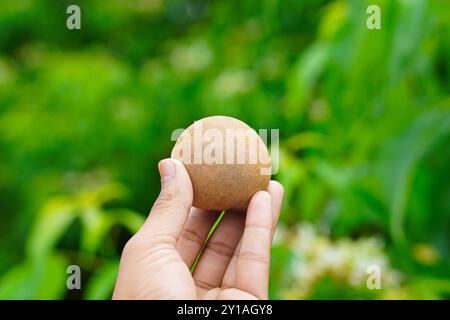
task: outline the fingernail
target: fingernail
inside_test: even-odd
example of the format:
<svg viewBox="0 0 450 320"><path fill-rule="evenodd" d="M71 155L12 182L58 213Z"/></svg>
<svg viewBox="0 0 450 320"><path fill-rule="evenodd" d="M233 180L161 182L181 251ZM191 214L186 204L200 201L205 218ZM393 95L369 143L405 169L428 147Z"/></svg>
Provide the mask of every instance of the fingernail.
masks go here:
<svg viewBox="0 0 450 320"><path fill-rule="evenodd" d="M176 168L175 167L175 163L170 159L165 159L161 161L160 161L158 165L158 168L161 178L162 181L165 181L174 177L175 175Z"/></svg>

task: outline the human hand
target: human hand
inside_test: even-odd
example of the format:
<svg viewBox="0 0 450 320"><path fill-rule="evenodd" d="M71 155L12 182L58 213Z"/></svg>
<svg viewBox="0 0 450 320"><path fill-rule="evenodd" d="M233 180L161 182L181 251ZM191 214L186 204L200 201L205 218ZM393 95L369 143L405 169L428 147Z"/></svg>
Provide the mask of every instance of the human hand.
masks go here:
<svg viewBox="0 0 450 320"><path fill-rule="evenodd" d="M231 211L226 213L218 226L205 245L206 238L219 213L206 211L192 207L193 195L191 181L183 163L174 159L164 159L158 165L161 176L161 192L153 207L147 220L141 228L126 244L121 259L119 273L112 299L268 299L270 249L273 236L280 212L283 195L283 187L278 182L270 181L267 191L260 191L253 196L248 206L247 213ZM190 270L200 252L202 253L193 273Z"/></svg>

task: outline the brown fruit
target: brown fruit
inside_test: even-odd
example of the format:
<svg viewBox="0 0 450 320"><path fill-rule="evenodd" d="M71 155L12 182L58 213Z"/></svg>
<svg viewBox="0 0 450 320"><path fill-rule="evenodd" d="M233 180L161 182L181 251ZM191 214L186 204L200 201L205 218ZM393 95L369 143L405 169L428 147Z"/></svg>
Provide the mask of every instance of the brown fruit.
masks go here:
<svg viewBox="0 0 450 320"><path fill-rule="evenodd" d="M264 143L255 131L243 122L234 118L223 116L213 116L196 121L180 135L172 151L172 158L178 159L184 163L191 179L194 193L193 206L203 209L214 210L245 209L248 205L250 199L257 191L266 190L270 179L271 164L268 150Z"/></svg>

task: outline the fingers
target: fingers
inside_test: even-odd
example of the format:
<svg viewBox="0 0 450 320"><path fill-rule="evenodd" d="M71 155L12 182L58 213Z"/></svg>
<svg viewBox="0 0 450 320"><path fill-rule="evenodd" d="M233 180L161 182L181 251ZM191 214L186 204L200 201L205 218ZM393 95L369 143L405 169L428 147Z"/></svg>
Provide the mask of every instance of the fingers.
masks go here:
<svg viewBox="0 0 450 320"><path fill-rule="evenodd" d="M279 219L282 202L284 191L282 186L279 182L271 180L269 184L268 191L272 197L272 240L276 227L276 225ZM239 258L240 247L242 246L242 238L236 249L233 257L228 266L225 274L223 279L222 286L227 288L236 287L236 279L237 265Z"/></svg>
<svg viewBox="0 0 450 320"><path fill-rule="evenodd" d="M282 185L278 182L273 180L271 180L268 187L268 192L271 194L272 198L272 240L274 235L279 218L281 210L282 202L284 194L284 189Z"/></svg>
<svg viewBox="0 0 450 320"><path fill-rule="evenodd" d="M194 208L192 208L188 219L178 240L176 248L183 260L189 268L191 268L201 249L211 228L218 217L218 213L210 211Z"/></svg>
<svg viewBox="0 0 450 320"><path fill-rule="evenodd" d="M236 286L236 278L237 264L239 259L239 255L240 249L242 245L242 238L241 238L236 248L232 258L228 266L222 281L222 285L220 285L224 288L232 288Z"/></svg>
<svg viewBox="0 0 450 320"><path fill-rule="evenodd" d="M138 232L138 237L143 237L148 241L160 244L167 244L175 247L178 239L183 229L192 205L193 195L191 182L188 174L184 166L179 160L173 159L165 159L159 162L158 168L161 176L161 191L151 210L146 222Z"/></svg>
<svg viewBox="0 0 450 320"><path fill-rule="evenodd" d="M237 264L236 287L241 290L251 293L260 299L267 299L270 256L270 250L272 235L272 197L268 192L260 191L254 195L250 202L247 213L244 233L242 239L242 243L239 254L239 259Z"/></svg>
<svg viewBox="0 0 450 320"><path fill-rule="evenodd" d="M260 191L255 194L250 202L247 212L247 218L245 222L245 229L242 238L242 243L239 254L239 259L237 264L236 283L236 288L241 290L246 291L260 299L267 299L269 277L270 245L272 237L272 196L267 191Z"/></svg>
<svg viewBox="0 0 450 320"><path fill-rule="evenodd" d="M208 290L216 287L220 287L224 275L228 265L233 256L236 247L242 235L244 229L245 219L245 213L237 211L228 211L224 216L207 243L194 272L193 276L196 284L199 289L199 295L201 296Z"/></svg>

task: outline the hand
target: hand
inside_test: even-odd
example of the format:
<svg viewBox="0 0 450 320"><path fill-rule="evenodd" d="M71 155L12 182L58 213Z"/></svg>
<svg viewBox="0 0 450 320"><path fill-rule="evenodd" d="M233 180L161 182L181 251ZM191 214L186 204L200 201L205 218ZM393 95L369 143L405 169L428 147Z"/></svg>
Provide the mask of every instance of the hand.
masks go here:
<svg viewBox="0 0 450 320"><path fill-rule="evenodd" d="M152 209L148 219L141 228L127 243L122 254L119 273L112 299L268 299L268 291L270 251L272 239L279 215L283 194L283 187L277 182L271 181L267 191L261 191L255 194L250 201L247 213L231 211L226 212L217 228L204 246L207 235L219 213L192 208L193 194L191 182L185 167L179 160L165 159L160 162L158 167L161 175L162 190ZM193 273L189 271L203 247L202 253Z"/></svg>

